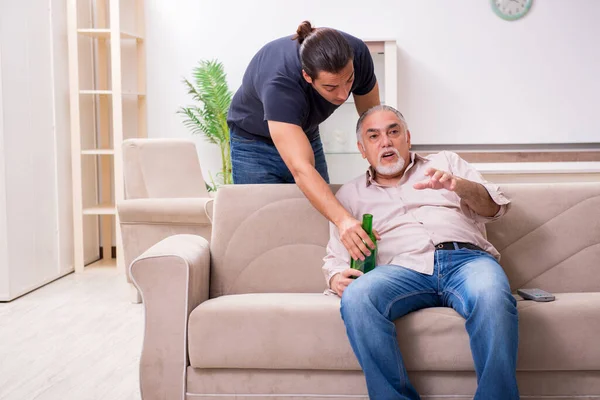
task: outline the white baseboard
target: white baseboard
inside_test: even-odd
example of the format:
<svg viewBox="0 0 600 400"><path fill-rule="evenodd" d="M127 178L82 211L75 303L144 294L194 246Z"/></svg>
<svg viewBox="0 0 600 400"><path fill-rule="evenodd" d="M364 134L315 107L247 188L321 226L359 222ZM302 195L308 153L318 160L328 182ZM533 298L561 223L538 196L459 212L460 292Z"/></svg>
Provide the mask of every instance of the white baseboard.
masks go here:
<svg viewBox="0 0 600 400"><path fill-rule="evenodd" d="M11 301L26 294L35 290L45 285L65 276L75 271L73 267L69 267L69 268L61 272L54 276L31 286L21 290L14 293L8 293L0 294L0 302L6 302Z"/></svg>

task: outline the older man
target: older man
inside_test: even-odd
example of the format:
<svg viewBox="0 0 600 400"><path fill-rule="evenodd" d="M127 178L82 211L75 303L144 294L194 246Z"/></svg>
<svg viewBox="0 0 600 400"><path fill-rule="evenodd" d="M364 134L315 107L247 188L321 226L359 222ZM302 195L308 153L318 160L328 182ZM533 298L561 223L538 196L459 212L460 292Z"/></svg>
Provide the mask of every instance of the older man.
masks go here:
<svg viewBox="0 0 600 400"><path fill-rule="evenodd" d="M336 195L343 206L359 219L366 213L373 214L373 225L381 237L378 243L377 268L365 274L349 268L350 258L333 225L323 268L330 289L341 297L341 312L350 342L364 372L370 399L420 399L409 380L397 342L394 320L414 311L428 307L451 307L465 318L478 384L475 400L510 400L520 398L515 376L518 342L518 318L515 300L512 295L506 275L498 263L499 253L486 239L484 224L502 216L508 210L509 202L496 185L486 182L479 173L455 153L443 152L423 157L411 151L411 136L401 112L387 106L376 106L363 113L357 124L358 149L371 165L367 173L342 186Z"/></svg>

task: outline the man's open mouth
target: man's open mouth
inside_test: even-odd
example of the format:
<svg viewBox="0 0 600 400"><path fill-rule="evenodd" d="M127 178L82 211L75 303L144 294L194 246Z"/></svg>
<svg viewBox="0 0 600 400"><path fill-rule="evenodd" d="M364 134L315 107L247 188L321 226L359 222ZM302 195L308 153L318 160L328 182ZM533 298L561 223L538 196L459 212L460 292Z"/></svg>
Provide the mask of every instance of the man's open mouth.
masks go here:
<svg viewBox="0 0 600 400"><path fill-rule="evenodd" d="M392 151L390 151L382 154L381 157L383 159L388 159L396 155L396 153Z"/></svg>

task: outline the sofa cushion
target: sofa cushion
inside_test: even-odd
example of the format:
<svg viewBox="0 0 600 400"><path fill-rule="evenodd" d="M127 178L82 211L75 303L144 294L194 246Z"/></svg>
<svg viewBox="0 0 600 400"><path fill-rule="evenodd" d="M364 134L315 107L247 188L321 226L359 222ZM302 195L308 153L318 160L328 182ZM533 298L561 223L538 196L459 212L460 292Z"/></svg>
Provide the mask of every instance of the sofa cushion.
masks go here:
<svg viewBox="0 0 600 400"><path fill-rule="evenodd" d="M222 368L356 370L360 368L347 339L344 325L339 312L340 302L339 297L320 294L280 294L249 294L224 296L208 300L200 305L191 313L188 327L190 364L196 368ZM554 302L540 303L520 300L518 304L520 332L518 370L600 370L600 348L597 344L597 334L600 330L600 293L558 293ZM412 313L396 321L399 343L407 368L412 371L474 371L464 319L451 308L429 308Z"/></svg>

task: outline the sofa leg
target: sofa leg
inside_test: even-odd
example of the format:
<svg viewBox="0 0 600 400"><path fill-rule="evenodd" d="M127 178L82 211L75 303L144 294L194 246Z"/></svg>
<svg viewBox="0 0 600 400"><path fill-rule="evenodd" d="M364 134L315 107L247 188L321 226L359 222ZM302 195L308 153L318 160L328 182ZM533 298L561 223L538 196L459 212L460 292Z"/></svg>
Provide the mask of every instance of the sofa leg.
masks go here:
<svg viewBox="0 0 600 400"><path fill-rule="evenodd" d="M129 283L130 289L130 301L134 304L138 304L142 303L142 300L141 295L136 287L131 283Z"/></svg>

